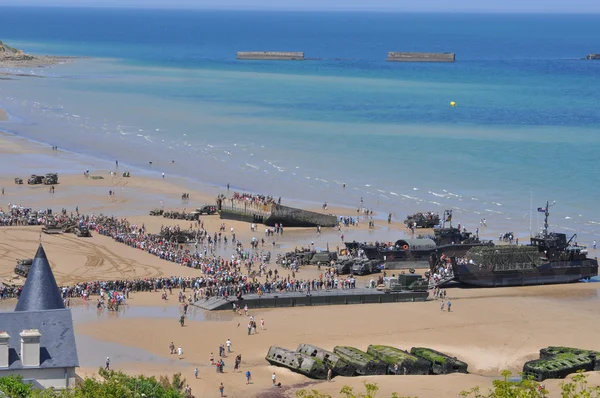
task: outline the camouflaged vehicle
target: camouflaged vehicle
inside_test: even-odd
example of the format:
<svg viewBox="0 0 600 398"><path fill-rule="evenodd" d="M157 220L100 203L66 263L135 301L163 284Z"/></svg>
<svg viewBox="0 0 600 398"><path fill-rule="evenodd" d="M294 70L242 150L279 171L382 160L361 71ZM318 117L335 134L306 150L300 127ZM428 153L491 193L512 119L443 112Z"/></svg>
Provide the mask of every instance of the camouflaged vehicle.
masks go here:
<svg viewBox="0 0 600 398"><path fill-rule="evenodd" d="M404 223L407 228L410 228L416 225L417 228L433 228L440 223L440 218L439 214L433 212L423 213L419 212L411 215L408 215Z"/></svg>
<svg viewBox="0 0 600 398"><path fill-rule="evenodd" d="M15 274L16 274L25 278L27 277L29 272L32 265L33 259L23 259L21 260L17 260L17 264L15 268L14 269Z"/></svg>

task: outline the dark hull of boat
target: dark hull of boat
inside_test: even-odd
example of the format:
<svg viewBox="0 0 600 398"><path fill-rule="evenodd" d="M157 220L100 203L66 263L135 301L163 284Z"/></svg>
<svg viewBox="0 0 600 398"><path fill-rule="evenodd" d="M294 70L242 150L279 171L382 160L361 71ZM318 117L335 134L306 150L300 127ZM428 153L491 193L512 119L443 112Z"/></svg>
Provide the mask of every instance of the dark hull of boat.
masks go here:
<svg viewBox="0 0 600 398"><path fill-rule="evenodd" d="M544 264L536 268L525 270L510 270L502 271L480 270L476 267L465 265L453 265L454 281L468 285L480 287L497 287L520 286L552 284L563 284L576 282L593 277L598 276L598 264L596 260L589 259L585 260L564 262L552 262Z"/></svg>
<svg viewBox="0 0 600 398"><path fill-rule="evenodd" d="M428 264L430 256L434 253L443 254L450 257L460 257L465 255L472 247L486 245L481 243L473 243L471 244L451 244L439 246L431 249L423 250L380 250L374 246L367 246L363 247L363 251L369 260L375 260L382 261L386 264L386 268L388 268L388 263L417 262L423 262Z"/></svg>

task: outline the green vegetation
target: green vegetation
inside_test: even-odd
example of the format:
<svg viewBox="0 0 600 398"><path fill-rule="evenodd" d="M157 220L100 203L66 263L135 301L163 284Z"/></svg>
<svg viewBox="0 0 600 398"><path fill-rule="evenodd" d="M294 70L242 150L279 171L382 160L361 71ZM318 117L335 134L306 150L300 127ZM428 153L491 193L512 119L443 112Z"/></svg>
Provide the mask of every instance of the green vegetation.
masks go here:
<svg viewBox="0 0 600 398"><path fill-rule="evenodd" d="M340 397L347 398L375 398L379 390L378 384L374 383L364 382L365 392L355 392L352 387L348 386L343 386L339 393ZM303 389L296 392L296 398L332 398L332 396L327 394L320 393L319 391L314 389L310 391ZM400 397L397 393L393 393L391 398L411 398L409 397Z"/></svg>
<svg viewBox="0 0 600 398"><path fill-rule="evenodd" d="M186 381L179 372L171 378L162 375L158 381L155 377L137 376L129 376L121 372L109 371L100 368L99 373L100 378L88 378L71 390L55 391L51 389L43 390L33 390L30 384L24 383L20 376L11 376L0 378L0 397L3 393L10 398L131 398L144 397L161 398L185 398L183 391Z"/></svg>
<svg viewBox="0 0 600 398"><path fill-rule="evenodd" d="M460 396L464 398L543 398L548 397L548 392L543 385L528 378L518 381L510 381L511 372L505 371L502 373L503 379L493 381L493 388L486 393L482 392L479 387L474 387L469 390L461 392ZM560 395L563 398L600 398L600 386L588 386L587 375L582 373L578 373L568 382L563 381L560 385L561 390ZM339 393L339 397L344 398L375 398L379 389L378 384L365 382L365 393L355 393L353 389L348 386L344 386ZM332 398L331 395L321 393L315 389L308 391L303 389L296 392L296 398ZM401 398L397 393L393 393L392 398Z"/></svg>
<svg viewBox="0 0 600 398"><path fill-rule="evenodd" d="M19 50L15 48L9 46L5 44L1 41L0 42L0 48L4 48L5 51L8 52L16 53L20 51Z"/></svg>

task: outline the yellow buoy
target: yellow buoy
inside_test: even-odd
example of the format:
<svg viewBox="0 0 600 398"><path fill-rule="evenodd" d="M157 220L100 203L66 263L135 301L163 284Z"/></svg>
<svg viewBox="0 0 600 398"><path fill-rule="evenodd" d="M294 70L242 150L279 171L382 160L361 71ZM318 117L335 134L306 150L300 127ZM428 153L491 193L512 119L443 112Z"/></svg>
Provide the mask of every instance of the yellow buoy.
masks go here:
<svg viewBox="0 0 600 398"><path fill-rule="evenodd" d="M451 101L450 104L450 106L455 107L456 106L456 102L455 101Z"/></svg>

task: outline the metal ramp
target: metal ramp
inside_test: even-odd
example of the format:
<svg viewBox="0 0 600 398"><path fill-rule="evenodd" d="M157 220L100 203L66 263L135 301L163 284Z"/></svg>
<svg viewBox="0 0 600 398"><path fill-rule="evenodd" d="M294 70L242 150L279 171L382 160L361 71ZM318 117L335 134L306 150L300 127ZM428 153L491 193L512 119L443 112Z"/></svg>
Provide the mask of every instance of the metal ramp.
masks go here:
<svg viewBox="0 0 600 398"><path fill-rule="evenodd" d="M429 290L431 290L437 287L440 287L454 280L454 276L455 275L451 274L442 278L437 281L435 281L433 277L430 278L429 283Z"/></svg>

